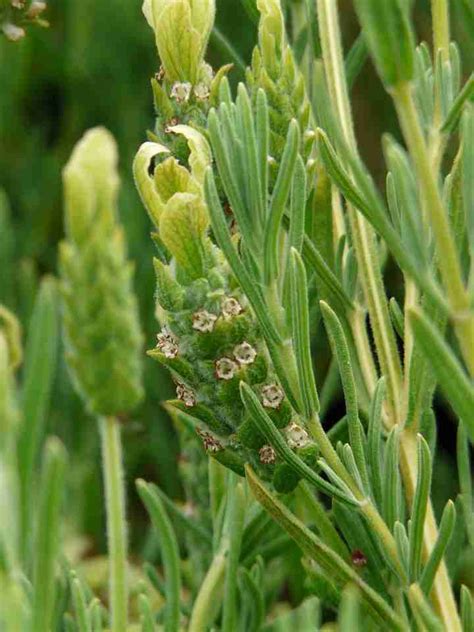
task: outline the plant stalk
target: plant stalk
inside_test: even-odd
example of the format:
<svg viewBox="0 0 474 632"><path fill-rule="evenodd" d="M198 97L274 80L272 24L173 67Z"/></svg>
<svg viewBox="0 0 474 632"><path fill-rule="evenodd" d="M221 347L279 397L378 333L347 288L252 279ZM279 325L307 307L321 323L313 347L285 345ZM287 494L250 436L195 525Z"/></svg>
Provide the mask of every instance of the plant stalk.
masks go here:
<svg viewBox="0 0 474 632"><path fill-rule="evenodd" d="M474 313L470 306L469 294L464 286L460 263L450 225L433 171L427 146L423 134L413 98L411 84L404 82L394 87L392 95L394 100L403 134L418 175L421 186L421 192L423 196L435 239L441 276L451 310L451 316L465 362L470 374L474 377Z"/></svg>
<svg viewBox="0 0 474 632"><path fill-rule="evenodd" d="M128 616L127 556L127 535L125 511L125 497L121 439L119 421L113 417L100 417L99 422L102 453L102 462L106 502L107 529L109 561L109 576L110 604L112 620L112 632L126 632Z"/></svg>

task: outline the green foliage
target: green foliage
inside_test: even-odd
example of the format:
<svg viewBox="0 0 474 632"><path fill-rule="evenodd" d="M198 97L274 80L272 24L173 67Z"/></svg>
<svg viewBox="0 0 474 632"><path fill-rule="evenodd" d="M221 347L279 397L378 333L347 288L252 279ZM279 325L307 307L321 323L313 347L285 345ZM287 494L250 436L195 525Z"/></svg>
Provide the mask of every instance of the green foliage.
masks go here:
<svg viewBox="0 0 474 632"><path fill-rule="evenodd" d="M474 525L471 459L474 400L473 130L472 75L462 33L470 29L468 4L434 0L424 15L422 2L354 0L354 11L340 11L333 0L243 0L240 4L202 0L147 0L139 6L69 1L51 7L52 31L33 32L11 54L0 41L0 115L0 126L2 187L0 198L0 430L0 591L1 630L225 632L297 630L471 630L474 617L472 593ZM30 110L42 120L42 107L24 86L32 62L41 82L50 83L62 94L60 118L46 135L27 123ZM36 21L44 3L0 0L0 26L7 37L19 40L28 21ZM77 143L63 172L65 238L59 246L60 284L53 277L59 231L59 173L74 140L98 119L117 135L123 169L119 177L117 143L104 127L93 128ZM384 87L395 105L387 134L378 141ZM151 74L155 120L140 147L149 115L141 90ZM361 72L370 53L380 80ZM433 43L417 42L417 33L433 31ZM132 178L147 213L139 213ZM96 467L99 439L103 484ZM91 432L90 414L96 417L100 433ZM157 339L145 357L142 342ZM458 41L451 42L450 9ZM53 51L61 40L64 62ZM358 35L344 54L349 33ZM85 113L86 93L95 104ZM89 74L101 89L95 95Z"/></svg>

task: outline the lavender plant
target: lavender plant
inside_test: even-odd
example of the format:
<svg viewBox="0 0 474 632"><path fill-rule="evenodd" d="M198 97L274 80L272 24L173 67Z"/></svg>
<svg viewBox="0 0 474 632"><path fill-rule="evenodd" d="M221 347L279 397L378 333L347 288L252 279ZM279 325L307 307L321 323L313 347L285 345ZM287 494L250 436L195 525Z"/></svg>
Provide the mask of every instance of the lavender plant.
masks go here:
<svg viewBox="0 0 474 632"><path fill-rule="evenodd" d="M60 283L46 277L36 299L23 354L21 328L13 312L0 305L0 503L4 517L0 531L0 628L7 630L220 632L298 630L438 630L472 632L474 621L472 559L474 544L471 448L474 438L474 80L450 34L450 8L447 0L431 0L432 45L416 41L411 2L353 0L361 32L344 55L336 1L241 0L259 32L248 70L215 24L214 0L144 0L143 15L154 34L159 60L151 85L157 118L133 161L133 178L151 224L156 282L156 339L145 357L133 275L118 210L118 151L112 135L103 128L89 129L75 147L63 173L65 237L59 249ZM72 555L63 540L71 525L60 509L67 475L65 449L46 427L56 372L59 300L62 320L62 346L74 389L99 426L107 534L107 588ZM170 498L143 468L135 486L151 527L140 550L141 534L128 529L123 455L130 451L135 411L148 394L142 378L142 361L156 361L170 373L175 394L163 404L179 439L181 499ZM382 187L372 176L358 148L359 131L352 115L351 88L369 55L393 104L401 134L381 138L387 173ZM459 494L437 511L431 500L437 465L437 431L446 425L455 436ZM35 4L0 2L0 23L19 30ZM214 68L206 61L209 40L216 42L236 64ZM236 86L233 75L237 68L244 80ZM401 278L403 293L396 289L392 278Z"/></svg>

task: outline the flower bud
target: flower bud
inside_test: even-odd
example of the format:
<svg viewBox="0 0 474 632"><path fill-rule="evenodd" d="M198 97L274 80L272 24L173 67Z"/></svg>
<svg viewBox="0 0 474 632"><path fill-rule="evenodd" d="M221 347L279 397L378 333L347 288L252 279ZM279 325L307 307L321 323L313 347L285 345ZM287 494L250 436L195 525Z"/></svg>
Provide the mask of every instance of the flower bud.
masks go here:
<svg viewBox="0 0 474 632"><path fill-rule="evenodd" d="M210 33L214 24L215 12L215 0L145 0L143 4L143 12L149 24L154 31L158 52L165 72L165 76L168 82L188 82L193 85L198 84L199 74L204 58Z"/></svg>
<svg viewBox="0 0 474 632"><path fill-rule="evenodd" d="M65 333L67 361L75 384L91 412L98 415L113 415L126 412L135 406L142 397L141 376L141 334L139 326L137 304L132 288L132 267L127 261L124 234L117 220L116 200L119 182L117 171L117 151L115 141L109 132L103 128L96 128L87 132L76 146L68 163L63 172L65 209L66 241L61 245L60 258L63 298L63 321Z"/></svg>

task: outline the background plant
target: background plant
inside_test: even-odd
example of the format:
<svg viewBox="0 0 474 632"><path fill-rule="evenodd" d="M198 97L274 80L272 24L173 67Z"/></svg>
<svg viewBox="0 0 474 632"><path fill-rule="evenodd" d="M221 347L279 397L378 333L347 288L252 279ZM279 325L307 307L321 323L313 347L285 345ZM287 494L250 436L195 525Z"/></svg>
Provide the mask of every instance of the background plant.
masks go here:
<svg viewBox="0 0 474 632"><path fill-rule="evenodd" d="M459 547L472 546L472 509L468 437L472 422L470 362L470 190L471 80L461 81L460 53L450 43L445 3L432 4L435 56L423 45L416 51L406 11L393 2L374 23L372 2L355 2L363 32L343 60L336 6L331 2L287 4L285 24L277 2L244 3L251 22L259 21L258 45L244 86L234 87L244 67L236 40L230 45L220 30L211 31L211 47L236 65L226 81L226 66L213 79L203 61L173 76L164 67L152 81L158 119L134 163L135 178L155 231L158 319L165 326L151 355L169 367L177 383L177 398L165 405L178 430L181 452L178 488L173 468L162 466L170 453L161 424L148 432L160 438L160 449L147 449L131 421L124 425L129 469L149 480L147 461L161 460L161 484L187 504L174 503L160 489L141 481L137 490L154 524L140 556L163 568L165 583L150 564L132 582L130 621L141 620L142 629L217 626L230 630L293 625L306 630L337 617L339 627L376 626L458 629L469 629L472 606L467 586L452 594L470 573L457 563ZM356 146L354 126L366 160L365 137L353 123L348 92L367 60L367 47L396 106L409 152L389 136L382 143L388 174L384 187L380 159L374 184ZM107 618L100 603L100 563L92 558L71 572L69 552L58 576L54 614L52 591L33 599L34 608L74 629L101 629ZM53 406L53 424L71 447L73 491L91 476L92 432L76 432L74 445L59 419L79 409L61 371ZM437 428L444 448L454 430L445 418L464 419L457 434L458 500L445 506L438 535L429 497L443 477L443 452L435 451ZM132 254L140 251L137 288L148 342L156 328L148 278L140 270L152 270L150 253L144 250L146 222L126 221ZM14 271L21 283L5 285L6 302L28 316L29 291L17 292L35 281L31 266ZM152 421L156 378L149 362L146 377L147 404L132 417ZM7 586L17 594L27 621L32 612L18 572L7 572ZM52 578L54 551L33 571L20 561L21 571L39 587L38 576ZM129 510L132 552L138 551L141 511L133 503ZM88 350L84 358L93 359L94 334L85 327L72 329ZM86 510L70 521L73 534L96 504L84 493ZM12 230L4 231L5 263L13 270ZM17 389L12 367L4 391L12 402ZM284 589L289 594L290 614L278 617ZM27 480L37 468L33 465L18 467L19 478ZM469 6L459 3L465 29L469 30ZM14 319L5 319L8 340L14 339ZM197 428L210 459L209 469L195 432ZM43 407L26 409L26 418L47 406L47 387ZM175 38L178 60L186 42ZM20 441L9 425L8 444ZM80 209L78 193L66 197ZM36 455L43 430L31 448ZM446 177L442 192L436 176ZM105 283L101 301L112 288ZM203 6L212 22L212 6ZM28 385L26 370L19 389ZM463 57L469 74L468 48ZM21 538L32 539L27 527ZM398 130L389 116L390 131Z"/></svg>

